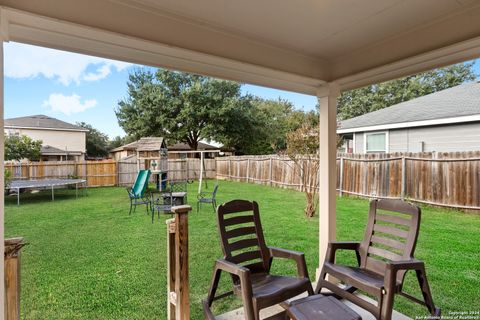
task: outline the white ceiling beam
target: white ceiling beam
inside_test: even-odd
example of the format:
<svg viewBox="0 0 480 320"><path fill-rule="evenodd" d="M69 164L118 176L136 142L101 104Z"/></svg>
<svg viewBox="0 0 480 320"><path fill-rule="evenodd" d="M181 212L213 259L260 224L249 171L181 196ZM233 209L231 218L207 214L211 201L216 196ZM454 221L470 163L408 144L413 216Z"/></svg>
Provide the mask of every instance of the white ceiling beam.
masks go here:
<svg viewBox="0 0 480 320"><path fill-rule="evenodd" d="M194 73L225 79L314 95L318 87L325 83L325 81L300 75L194 51L131 37L85 26L41 16L18 10L2 7L0 12L2 31L6 30L9 40L74 52L130 62L138 64L177 70Z"/></svg>

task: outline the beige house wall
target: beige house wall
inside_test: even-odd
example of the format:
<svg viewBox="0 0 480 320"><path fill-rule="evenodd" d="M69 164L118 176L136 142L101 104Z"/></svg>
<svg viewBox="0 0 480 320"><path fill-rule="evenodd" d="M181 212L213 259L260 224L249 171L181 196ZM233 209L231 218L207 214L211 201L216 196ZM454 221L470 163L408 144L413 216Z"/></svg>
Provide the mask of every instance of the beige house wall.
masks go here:
<svg viewBox="0 0 480 320"><path fill-rule="evenodd" d="M5 131L6 134L14 134L25 135L35 140L42 140L42 145L47 145L63 150L69 151L73 151L85 153L86 151L86 132L76 131L53 130L37 129L9 128L6 126Z"/></svg>

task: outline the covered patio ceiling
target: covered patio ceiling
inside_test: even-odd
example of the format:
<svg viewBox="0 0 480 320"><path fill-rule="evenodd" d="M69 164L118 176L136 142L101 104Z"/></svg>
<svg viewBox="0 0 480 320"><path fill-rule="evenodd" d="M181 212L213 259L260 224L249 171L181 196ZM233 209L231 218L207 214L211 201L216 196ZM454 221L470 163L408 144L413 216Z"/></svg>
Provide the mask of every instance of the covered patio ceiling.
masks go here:
<svg viewBox="0 0 480 320"><path fill-rule="evenodd" d="M303 0L293 1L261 0L228 1L216 0L195 1L185 0L38 0L0 0L0 5L5 6L2 15L2 34L6 39L68 50L110 58L204 74L212 76L310 94L316 94L317 87L326 82L338 81L342 90L361 86L477 57L480 50L480 2L475 0L320 0ZM69 22L67 26L58 21Z"/></svg>

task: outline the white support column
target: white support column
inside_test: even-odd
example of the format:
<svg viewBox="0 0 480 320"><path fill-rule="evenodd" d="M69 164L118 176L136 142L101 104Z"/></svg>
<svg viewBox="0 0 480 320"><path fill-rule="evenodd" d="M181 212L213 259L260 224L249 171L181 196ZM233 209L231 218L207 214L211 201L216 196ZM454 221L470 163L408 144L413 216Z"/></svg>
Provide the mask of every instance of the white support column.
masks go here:
<svg viewBox="0 0 480 320"><path fill-rule="evenodd" d="M319 152L320 163L319 174L319 265L319 269L317 269L317 279L325 258L328 242L336 239L336 141L336 133L337 123L336 119L337 107L337 98L339 94L339 86L335 83L330 83L318 88L317 95L320 107L319 136L320 141Z"/></svg>
<svg viewBox="0 0 480 320"><path fill-rule="evenodd" d="M4 54L3 56L4 41L9 41L8 32L8 23L5 11L0 8L0 130L2 134L0 134L0 254L0 279L5 279L4 270L4 254L5 250L4 241L5 237L4 222L4 193L5 188L4 181L4 133L3 135L4 129ZM2 280L2 285L0 285L0 320L5 319L5 287L3 284L4 280Z"/></svg>

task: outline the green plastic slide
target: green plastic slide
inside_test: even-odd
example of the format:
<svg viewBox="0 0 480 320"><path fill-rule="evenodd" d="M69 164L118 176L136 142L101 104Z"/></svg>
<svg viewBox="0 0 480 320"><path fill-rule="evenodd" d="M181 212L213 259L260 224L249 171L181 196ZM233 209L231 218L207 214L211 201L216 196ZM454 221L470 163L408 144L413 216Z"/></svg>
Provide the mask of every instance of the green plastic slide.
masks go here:
<svg viewBox="0 0 480 320"><path fill-rule="evenodd" d="M131 192L137 198L142 198L146 192L151 172L150 170L140 170L137 176Z"/></svg>

